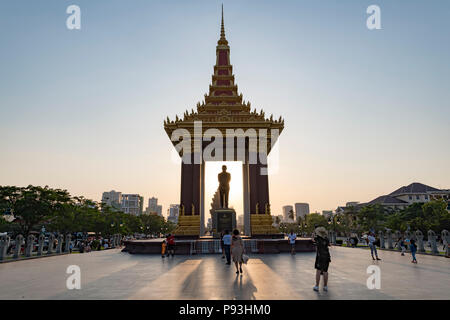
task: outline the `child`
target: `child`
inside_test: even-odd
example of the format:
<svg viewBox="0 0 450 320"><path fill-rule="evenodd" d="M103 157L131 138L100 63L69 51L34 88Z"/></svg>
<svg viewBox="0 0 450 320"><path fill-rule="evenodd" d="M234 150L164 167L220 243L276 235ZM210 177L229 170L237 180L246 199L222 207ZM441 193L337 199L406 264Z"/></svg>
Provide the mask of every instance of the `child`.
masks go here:
<svg viewBox="0 0 450 320"><path fill-rule="evenodd" d="M166 258L165 257L167 246L166 240L164 240L163 239L161 252L162 258Z"/></svg>

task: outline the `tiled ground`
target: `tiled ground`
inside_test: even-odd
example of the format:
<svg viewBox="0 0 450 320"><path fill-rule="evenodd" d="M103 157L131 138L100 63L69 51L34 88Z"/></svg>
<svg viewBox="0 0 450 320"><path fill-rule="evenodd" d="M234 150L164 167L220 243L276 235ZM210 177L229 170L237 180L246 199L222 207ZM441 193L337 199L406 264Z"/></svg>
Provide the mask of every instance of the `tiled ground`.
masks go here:
<svg viewBox="0 0 450 320"><path fill-rule="evenodd" d="M381 251L380 256L383 260L376 263L381 269L381 289L369 290L366 285L367 277L366 268L373 263L368 250L334 247L331 249L332 261L330 265L329 293L317 293L312 290L314 283L314 253L298 253L294 257L288 254L252 255L248 265L244 266L244 274L237 277L233 266L226 266L220 255L186 256L177 256L163 259L157 255L131 255L116 249L85 254L74 254L0 264L0 299L450 299L450 259L442 257L418 255L419 264L415 265L410 262L410 255L402 256L397 252ZM78 265L81 269L81 290L67 290L66 285L66 268L70 265Z"/></svg>

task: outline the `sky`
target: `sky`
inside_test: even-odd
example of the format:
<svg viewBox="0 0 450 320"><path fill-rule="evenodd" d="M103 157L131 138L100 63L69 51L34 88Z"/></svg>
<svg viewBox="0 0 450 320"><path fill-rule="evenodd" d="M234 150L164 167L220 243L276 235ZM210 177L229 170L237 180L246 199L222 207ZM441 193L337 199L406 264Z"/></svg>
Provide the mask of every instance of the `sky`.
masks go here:
<svg viewBox="0 0 450 320"><path fill-rule="evenodd" d="M311 211L331 210L350 201L366 202L413 182L420 182L439 188L450 188L450 18L450 2L445 0L423 1L377 1L224 0L226 38L231 48L231 62L239 90L252 107L285 118L285 128L279 139L279 168L268 177L272 214L280 214L282 206L302 202L309 202ZM131 1L71 0L26 1L0 0L0 185L47 185L100 201L103 191L116 190L125 193L140 193L146 200L153 196L158 198L165 214L169 204L179 202L181 165L172 158L172 145L163 128L164 119L194 108L208 90L215 61L215 47L219 37L221 1L202 0L178 1L135 0ZM68 30L66 8L73 3L81 7L81 30ZM377 4L381 10L381 30L369 30L366 25L368 5ZM207 207L216 188L218 170L211 164L207 168ZM234 185L229 203L242 213L242 202L238 187ZM242 172L238 163L231 167L232 182L239 181Z"/></svg>

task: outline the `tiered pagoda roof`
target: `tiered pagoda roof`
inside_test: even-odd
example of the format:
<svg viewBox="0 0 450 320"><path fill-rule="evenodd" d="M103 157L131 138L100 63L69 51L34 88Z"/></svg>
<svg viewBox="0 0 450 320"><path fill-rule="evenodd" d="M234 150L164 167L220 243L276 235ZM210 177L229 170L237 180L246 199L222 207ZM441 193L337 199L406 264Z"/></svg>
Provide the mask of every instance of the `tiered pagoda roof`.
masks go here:
<svg viewBox="0 0 450 320"><path fill-rule="evenodd" d="M217 128L223 132L227 129L248 128L253 128L279 129L280 134L284 127L284 121L281 117L277 120L273 118L273 114L267 119L263 110L257 112L255 108L252 112L250 102L244 101L242 93L238 93L238 88L235 82L235 78L233 74L233 68L230 62L230 48L226 39L223 14L223 6L220 36L216 49L216 63L214 67L214 73L212 76L212 82L209 88L209 93L204 95L204 101L197 103L196 111L193 110L185 112L182 118L176 116L175 121L168 118L164 121L164 127L170 138L174 129L183 128L193 131L194 121L202 121L203 130L210 128Z"/></svg>

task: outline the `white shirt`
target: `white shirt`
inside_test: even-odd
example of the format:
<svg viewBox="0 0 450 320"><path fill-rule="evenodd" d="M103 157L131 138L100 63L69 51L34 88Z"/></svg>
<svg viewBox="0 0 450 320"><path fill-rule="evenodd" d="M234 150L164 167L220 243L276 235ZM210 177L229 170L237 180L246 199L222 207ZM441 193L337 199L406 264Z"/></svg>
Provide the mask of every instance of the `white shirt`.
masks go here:
<svg viewBox="0 0 450 320"><path fill-rule="evenodd" d="M295 232L294 234L289 234L288 237L290 244L295 244L296 236Z"/></svg>

